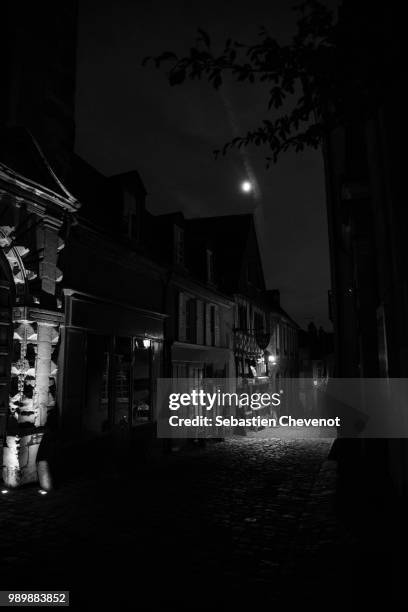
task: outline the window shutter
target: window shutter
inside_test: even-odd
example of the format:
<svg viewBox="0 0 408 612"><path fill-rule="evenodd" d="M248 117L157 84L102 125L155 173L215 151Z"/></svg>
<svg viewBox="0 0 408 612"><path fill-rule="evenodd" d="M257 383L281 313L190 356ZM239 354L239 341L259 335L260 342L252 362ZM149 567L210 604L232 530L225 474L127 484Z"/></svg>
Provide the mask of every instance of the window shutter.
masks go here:
<svg viewBox="0 0 408 612"><path fill-rule="evenodd" d="M210 346L211 344L211 306L208 302L205 305L205 344Z"/></svg>
<svg viewBox="0 0 408 612"><path fill-rule="evenodd" d="M197 344L204 345L204 305L201 300L197 300L196 305L196 314L197 334L196 332Z"/></svg>
<svg viewBox="0 0 408 612"><path fill-rule="evenodd" d="M179 296L179 301L178 324L178 340L184 342L186 339L186 298L184 293L180 291Z"/></svg>
<svg viewBox="0 0 408 612"><path fill-rule="evenodd" d="M215 305L215 346L220 346L220 316L219 307Z"/></svg>

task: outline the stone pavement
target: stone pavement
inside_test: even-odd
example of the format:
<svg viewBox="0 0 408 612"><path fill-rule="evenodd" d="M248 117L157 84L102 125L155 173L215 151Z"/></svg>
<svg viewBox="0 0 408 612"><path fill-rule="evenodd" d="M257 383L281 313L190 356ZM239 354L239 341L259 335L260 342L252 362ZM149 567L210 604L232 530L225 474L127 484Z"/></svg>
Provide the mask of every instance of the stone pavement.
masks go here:
<svg viewBox="0 0 408 612"><path fill-rule="evenodd" d="M72 606L109 604L118 610L133 604L136 610L234 609L238 603L266 608L278 603L281 610L301 605L303 609L353 609L356 570L354 560L358 558L359 541L335 511L336 465L327 459L331 440L289 440L269 439L255 434L178 452L151 462L125 463L63 482L55 491L42 496L34 486L6 493L0 497L1 588L70 590Z"/></svg>

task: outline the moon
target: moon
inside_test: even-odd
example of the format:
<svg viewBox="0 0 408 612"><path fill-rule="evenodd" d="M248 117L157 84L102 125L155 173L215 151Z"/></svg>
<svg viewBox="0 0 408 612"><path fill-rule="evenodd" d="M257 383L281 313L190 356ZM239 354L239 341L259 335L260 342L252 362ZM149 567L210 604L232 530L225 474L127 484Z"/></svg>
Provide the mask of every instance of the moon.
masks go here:
<svg viewBox="0 0 408 612"><path fill-rule="evenodd" d="M246 180L241 183L241 190L245 193L249 193L253 190L253 186L251 182Z"/></svg>

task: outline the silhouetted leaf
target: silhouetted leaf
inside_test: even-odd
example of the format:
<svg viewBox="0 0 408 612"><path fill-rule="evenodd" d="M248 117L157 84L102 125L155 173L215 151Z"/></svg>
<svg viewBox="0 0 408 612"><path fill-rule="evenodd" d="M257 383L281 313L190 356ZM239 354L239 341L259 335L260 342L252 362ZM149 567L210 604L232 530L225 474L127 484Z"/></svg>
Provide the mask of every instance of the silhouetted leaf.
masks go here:
<svg viewBox="0 0 408 612"><path fill-rule="evenodd" d="M228 38L220 55L210 52L210 34L198 28L199 38L196 45L191 48L188 56L179 58L173 52L166 52L156 57L145 57L142 65L146 65L152 60L159 69L163 61L172 64L167 76L171 85L180 85L187 79L205 78L216 90L220 87L227 73L240 82L248 81L256 88L256 81L272 83L266 99L268 111L274 109L274 121L261 117L259 126L245 135L235 138L216 151L216 155L225 155L231 147L266 144L271 152L267 163L275 162L279 155L288 150L302 151L306 146L317 147L327 131L347 121L348 116L369 115L387 88L386 75L378 41L375 37L371 40L369 32L362 31L358 40L352 41L338 24L333 23L333 14L320 0L305 0L297 6L298 17L297 30L291 44L281 44L269 35L265 26L260 26L254 44L245 44ZM291 111L276 113L288 99L292 103ZM356 63L355 56L360 57L364 49L364 69Z"/></svg>
<svg viewBox="0 0 408 612"><path fill-rule="evenodd" d="M204 43L207 47L208 49L210 46L210 38L207 32L200 28L198 28L198 31Z"/></svg>

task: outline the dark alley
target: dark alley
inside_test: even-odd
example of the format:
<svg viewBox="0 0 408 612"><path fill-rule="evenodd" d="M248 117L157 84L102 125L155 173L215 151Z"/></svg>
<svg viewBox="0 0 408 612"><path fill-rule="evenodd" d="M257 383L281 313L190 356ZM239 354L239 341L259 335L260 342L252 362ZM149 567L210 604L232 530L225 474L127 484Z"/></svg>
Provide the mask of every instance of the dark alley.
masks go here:
<svg viewBox="0 0 408 612"><path fill-rule="evenodd" d="M339 518L336 508L336 463L327 459L331 440L310 441L265 439L253 435L220 443L210 442L205 449L195 448L174 453L168 457L144 462L134 471L131 466L107 466L103 473L95 474L89 469L49 494L41 495L35 486L10 492L1 498L2 562L2 580L11 589L24 582L26 589L71 589L71 606L108 602L117 605L137 600L136 609L192 609L199 609L224 602L235 605L239 602L271 604L286 601L288 610L291 604L313 605L313 610L330 600L349 609L351 598L361 586L359 582L370 557L381 548L379 535L372 550L364 550L361 532L358 539L346 521ZM376 571L384 577L384 566L376 563Z"/></svg>

